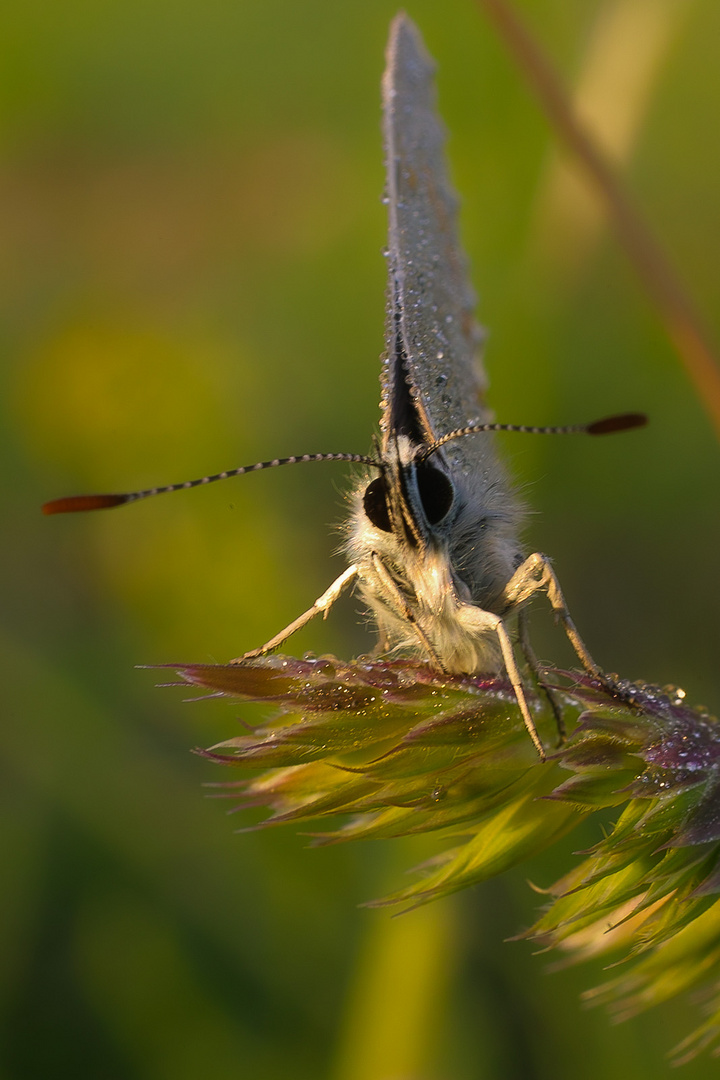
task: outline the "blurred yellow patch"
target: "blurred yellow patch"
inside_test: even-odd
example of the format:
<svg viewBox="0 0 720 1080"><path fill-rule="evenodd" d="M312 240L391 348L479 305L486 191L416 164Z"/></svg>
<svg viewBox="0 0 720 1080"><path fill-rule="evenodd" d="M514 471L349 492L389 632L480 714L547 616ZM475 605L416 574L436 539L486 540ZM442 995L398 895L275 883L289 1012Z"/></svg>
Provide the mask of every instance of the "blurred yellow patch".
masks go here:
<svg viewBox="0 0 720 1080"><path fill-rule="evenodd" d="M20 369L16 382L17 416L35 457L72 476L73 481L91 486L142 486L150 477L155 484L181 478L184 471L229 467L237 451L233 434L234 425L226 390L231 368L238 359L207 341L178 342L154 329L128 329L98 322L75 324L46 342Z"/></svg>
<svg viewBox="0 0 720 1080"><path fill-rule="evenodd" d="M170 660L190 656L225 661L261 643L315 598L313 566L307 567L309 581L299 578L283 557L281 520L262 502L263 492L246 490L203 492L200 498L178 496L149 512L149 506L98 514L93 521L97 572L109 597L128 612L146 634L147 655L138 659L150 662ZM232 503L233 509L224 510L222 503Z"/></svg>

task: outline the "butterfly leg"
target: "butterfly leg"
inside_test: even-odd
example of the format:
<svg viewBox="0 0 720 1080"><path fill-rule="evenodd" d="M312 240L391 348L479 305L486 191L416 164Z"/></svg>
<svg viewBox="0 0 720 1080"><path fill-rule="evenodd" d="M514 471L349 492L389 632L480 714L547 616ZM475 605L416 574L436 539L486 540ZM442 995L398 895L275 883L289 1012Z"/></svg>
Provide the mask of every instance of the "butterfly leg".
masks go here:
<svg viewBox="0 0 720 1080"><path fill-rule="evenodd" d="M235 664L245 660L265 655L274 651L289 637L319 614L326 617L330 608L350 582L357 576L358 570L357 566L353 565L343 572L315 602L312 606L262 646L246 653L229 662Z"/></svg>
<svg viewBox="0 0 720 1080"><path fill-rule="evenodd" d="M441 671L445 670L434 648L416 619L410 606L377 553L373 551L371 558L373 568L399 616L411 626L432 663Z"/></svg>
<svg viewBox="0 0 720 1080"><path fill-rule="evenodd" d="M518 613L518 630L520 647L537 690L543 693L550 706L554 716L559 736L559 746L566 740L566 728L560 707L553 693L543 681L540 664L530 642L527 614L525 610L521 608Z"/></svg>
<svg viewBox="0 0 720 1080"><path fill-rule="evenodd" d="M602 671L592 658L580 636L570 615L557 579L547 556L536 552L528 557L511 578L505 590L505 599L509 609L521 605L539 590L545 591L554 611L562 623L566 634L585 670L594 677L604 680Z"/></svg>
<svg viewBox="0 0 720 1080"><path fill-rule="evenodd" d="M458 614L465 629L474 636L481 636L490 633L495 633L499 643L505 668L512 687L528 733L540 758L544 763L546 756L531 714L521 677L516 662L513 646L503 620L497 615L471 604L461 604L458 609Z"/></svg>

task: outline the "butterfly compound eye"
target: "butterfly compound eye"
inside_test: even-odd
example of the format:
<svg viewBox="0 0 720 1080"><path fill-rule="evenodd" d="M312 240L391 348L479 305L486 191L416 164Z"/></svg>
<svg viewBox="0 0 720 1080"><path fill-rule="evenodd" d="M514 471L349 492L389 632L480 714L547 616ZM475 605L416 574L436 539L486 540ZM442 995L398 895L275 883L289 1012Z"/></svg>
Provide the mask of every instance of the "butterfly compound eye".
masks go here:
<svg viewBox="0 0 720 1080"><path fill-rule="evenodd" d="M417 480L420 497L427 522L431 525L435 525L441 522L449 512L454 500L454 490L451 480L440 470L430 465L422 464L417 469Z"/></svg>
<svg viewBox="0 0 720 1080"><path fill-rule="evenodd" d="M366 515L372 524L382 531L388 532L392 531L388 507L386 483L384 477L380 476L369 482L364 494L363 504Z"/></svg>

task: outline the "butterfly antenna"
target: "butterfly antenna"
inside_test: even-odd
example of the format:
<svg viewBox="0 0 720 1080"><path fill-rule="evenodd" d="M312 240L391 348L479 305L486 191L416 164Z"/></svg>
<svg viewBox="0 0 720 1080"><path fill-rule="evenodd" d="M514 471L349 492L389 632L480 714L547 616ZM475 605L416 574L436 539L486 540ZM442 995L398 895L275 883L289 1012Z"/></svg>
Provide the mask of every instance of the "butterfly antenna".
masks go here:
<svg viewBox="0 0 720 1080"><path fill-rule="evenodd" d="M83 495L60 498L45 503L42 507L42 512L47 515L88 511L109 508L155 496L205 485L229 478L280 466L310 462L319 462L338 461L358 463L379 467L378 461L365 455L338 453L324 454L308 454L275 459L241 467L193 480L175 484L122 494L105 494Z"/></svg>
<svg viewBox="0 0 720 1080"><path fill-rule="evenodd" d="M446 443L465 436L487 432L514 432L528 434L557 435L573 435L577 434L600 435L612 434L645 426L647 422L647 415L639 413L626 413L604 418L591 423L565 426L531 426L494 423L471 425L457 429L441 437L424 450L418 461L424 461Z"/></svg>

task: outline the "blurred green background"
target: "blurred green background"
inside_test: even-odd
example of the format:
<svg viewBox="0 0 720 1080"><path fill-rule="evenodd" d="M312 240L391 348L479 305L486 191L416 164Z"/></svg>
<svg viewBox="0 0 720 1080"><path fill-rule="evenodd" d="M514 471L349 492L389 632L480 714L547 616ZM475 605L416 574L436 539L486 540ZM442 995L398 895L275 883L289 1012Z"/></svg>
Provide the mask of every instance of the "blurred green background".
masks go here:
<svg viewBox="0 0 720 1080"><path fill-rule="evenodd" d="M603 978L598 968L552 972L527 944L502 942L532 921L539 902L525 878L546 886L600 833L597 821L524 871L401 919L357 907L401 883L404 870L436 851L432 840L311 851L292 830L236 835L252 816L225 817L226 805L203 797L202 783L229 778L187 751L234 735L244 711L228 702L183 703L183 691L154 688L165 676L133 665L227 659L265 640L310 603L343 567L332 525L342 519L343 466L281 470L92 517L41 518L40 502L64 494L152 486L278 455L319 451L367 451L376 424L385 278L379 85L392 1L256 0L15 2L0 12L2 401L2 864L0 1077L190 1080L198 1076L349 1080L467 1080L664 1075L666 1050L688 1032L697 1014L682 1002L615 1028L601 1012L581 1010L578 993ZM490 332L486 356L496 414L508 423L561 424L638 408L652 415L648 430L607 440L511 439L503 444L532 513L527 547L550 552L581 632L600 664L627 677L677 683L717 713L719 456L710 426L604 217L578 187L521 76L470 0L415 0L409 7L439 64L439 90L482 320ZM528 0L521 8L582 100L719 341L720 139L720 7L711 0ZM352 598L295 640L293 649L352 655L370 643ZM562 636L538 609L534 636L542 658L572 664ZM688 1079L716 1075L716 1066L703 1059L685 1068Z"/></svg>

